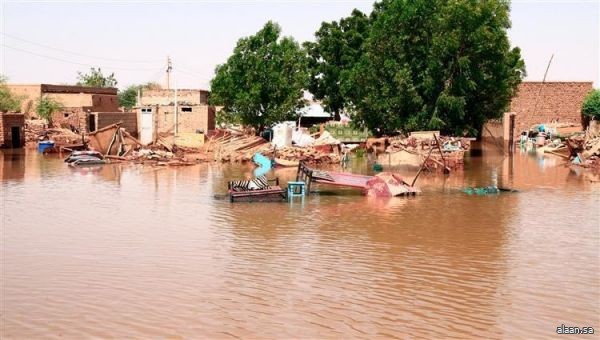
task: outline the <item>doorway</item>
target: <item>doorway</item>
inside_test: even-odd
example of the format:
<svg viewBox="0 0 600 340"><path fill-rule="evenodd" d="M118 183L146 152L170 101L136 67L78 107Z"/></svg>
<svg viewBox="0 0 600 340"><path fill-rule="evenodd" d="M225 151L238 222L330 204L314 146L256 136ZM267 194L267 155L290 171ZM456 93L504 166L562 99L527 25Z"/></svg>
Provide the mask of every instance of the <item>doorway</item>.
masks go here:
<svg viewBox="0 0 600 340"><path fill-rule="evenodd" d="M11 126L11 134L12 148L20 148L21 146L21 127L17 126L13 126L12 128Z"/></svg>
<svg viewBox="0 0 600 340"><path fill-rule="evenodd" d="M88 115L88 132L92 132L96 131L96 119L97 115L93 114L89 114L91 115Z"/></svg>

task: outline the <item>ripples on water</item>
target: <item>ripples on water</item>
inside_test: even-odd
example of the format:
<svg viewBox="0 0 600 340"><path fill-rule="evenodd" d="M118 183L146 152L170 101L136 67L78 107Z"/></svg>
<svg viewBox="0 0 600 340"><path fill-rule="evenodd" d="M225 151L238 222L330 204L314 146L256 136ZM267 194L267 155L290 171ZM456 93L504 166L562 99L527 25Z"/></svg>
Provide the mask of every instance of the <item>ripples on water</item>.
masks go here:
<svg viewBox="0 0 600 340"><path fill-rule="evenodd" d="M517 156L512 160L489 157L469 159L466 171L446 177L426 175L419 180L425 194L410 199L376 199L361 197L356 191L320 188L329 192L280 204L234 204L213 197L224 190L226 180L241 175L240 167L215 164L173 169L156 169L127 165L106 166L90 172L69 170L59 159L44 159L36 154L4 154L1 164L2 234L2 338L247 338L418 337L441 338L545 338L554 336L557 325L592 326L600 332L599 235L600 188L575 175L563 166L549 166L541 159ZM483 197L461 194L459 187L491 184L518 188L522 192ZM277 175L286 180L293 179L295 169L277 171ZM355 164L356 171L368 172L366 164ZM402 170L408 177L415 171Z"/></svg>

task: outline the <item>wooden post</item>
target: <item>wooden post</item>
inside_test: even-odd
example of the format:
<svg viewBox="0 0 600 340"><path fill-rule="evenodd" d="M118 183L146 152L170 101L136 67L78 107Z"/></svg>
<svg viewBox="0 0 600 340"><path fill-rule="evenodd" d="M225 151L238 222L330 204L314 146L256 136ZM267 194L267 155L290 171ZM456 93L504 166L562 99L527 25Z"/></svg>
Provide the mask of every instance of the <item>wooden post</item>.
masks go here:
<svg viewBox="0 0 600 340"><path fill-rule="evenodd" d="M430 144L430 150L428 155L423 162L418 172L413 180L411 184L411 188L415 184L420 174L424 168L424 167L432 152L433 148Z"/></svg>
<svg viewBox="0 0 600 340"><path fill-rule="evenodd" d="M440 152L443 163L444 168L444 172L445 174L449 174L450 172L450 170L445 160L442 149L441 150L441 145L435 133L434 132L433 136L436 142L438 149Z"/></svg>
<svg viewBox="0 0 600 340"><path fill-rule="evenodd" d="M515 119L515 114L510 114L509 117L509 153L512 154L513 154L514 150L514 139Z"/></svg>
<svg viewBox="0 0 600 340"><path fill-rule="evenodd" d="M308 178L307 189L306 194L309 195L310 195L310 191L312 179L312 170L309 170L308 173Z"/></svg>

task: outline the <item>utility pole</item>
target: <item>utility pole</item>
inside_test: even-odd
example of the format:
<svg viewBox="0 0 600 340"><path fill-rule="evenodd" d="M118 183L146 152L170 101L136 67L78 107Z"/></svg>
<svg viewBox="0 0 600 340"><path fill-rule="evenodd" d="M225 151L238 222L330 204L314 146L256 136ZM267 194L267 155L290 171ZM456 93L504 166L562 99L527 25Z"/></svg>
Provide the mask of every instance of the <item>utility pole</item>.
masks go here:
<svg viewBox="0 0 600 340"><path fill-rule="evenodd" d="M171 59L168 55L167 60L166 76L167 84L167 90L170 90L170 74L172 71L172 66Z"/></svg>
<svg viewBox="0 0 600 340"><path fill-rule="evenodd" d="M549 69L554 56L554 54L552 54L546 68L543 79L541 84L537 95L535 104L532 116L535 116L540 98L541 92L542 94L542 89L544 86Z"/></svg>
<svg viewBox="0 0 600 340"><path fill-rule="evenodd" d="M178 91L176 83L175 86L175 98L174 109L175 127L174 131L176 136L178 133Z"/></svg>

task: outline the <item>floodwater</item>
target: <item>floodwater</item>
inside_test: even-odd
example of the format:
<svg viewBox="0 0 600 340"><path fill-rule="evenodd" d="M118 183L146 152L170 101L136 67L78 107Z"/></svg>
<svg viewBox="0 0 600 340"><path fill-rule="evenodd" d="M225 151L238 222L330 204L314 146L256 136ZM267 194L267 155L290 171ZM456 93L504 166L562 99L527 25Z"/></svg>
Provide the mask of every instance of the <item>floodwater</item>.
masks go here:
<svg viewBox="0 0 600 340"><path fill-rule="evenodd" d="M557 326L591 326L600 333L600 185L562 165L562 160L518 154L511 158L475 153L467 159L466 170L449 176L424 174L419 180L424 194L413 198L378 199L362 197L358 191L313 187L322 193L287 203L231 203L214 195L224 194L227 180L241 176L244 169L238 165L204 164L188 167L158 169L125 164L73 171L57 157L42 156L32 151L0 151L1 246L2 250L0 339L62 338L67 339L102 338L385 338L555 338ZM520 192L486 196L470 196L460 192L460 187L494 185L516 188ZM295 168L269 174L285 181L294 178ZM360 160L353 163L353 171L368 173L369 166ZM400 169L407 176L415 175L413 169Z"/></svg>

